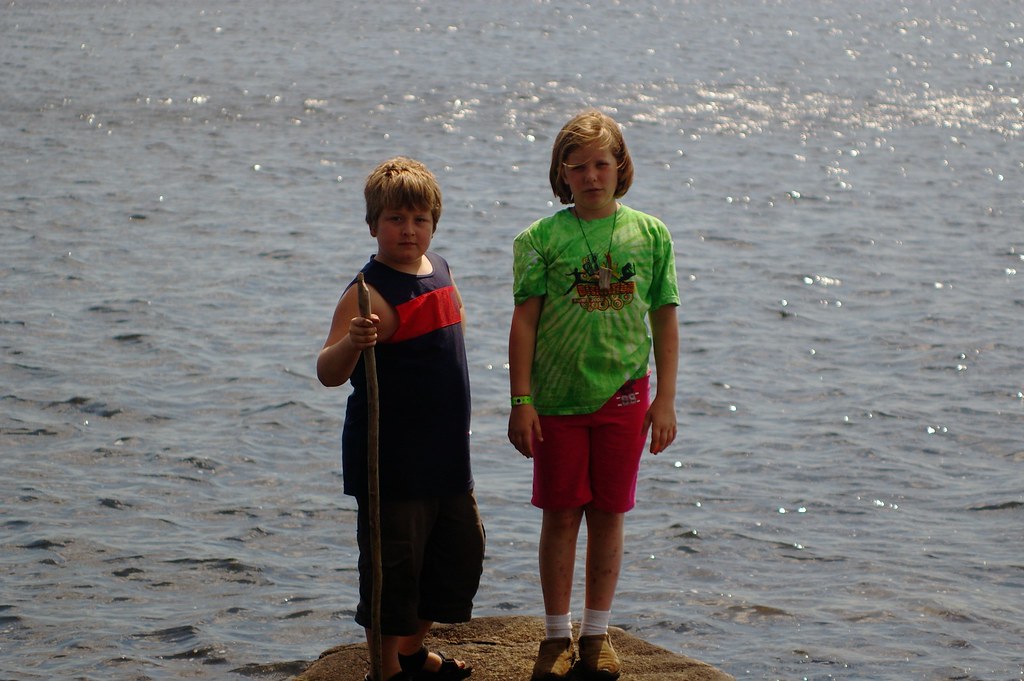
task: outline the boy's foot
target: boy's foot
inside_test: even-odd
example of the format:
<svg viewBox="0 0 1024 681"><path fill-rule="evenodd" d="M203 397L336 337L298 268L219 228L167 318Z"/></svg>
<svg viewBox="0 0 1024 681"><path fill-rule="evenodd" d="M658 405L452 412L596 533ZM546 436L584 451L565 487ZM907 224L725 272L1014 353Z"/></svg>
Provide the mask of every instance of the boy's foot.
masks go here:
<svg viewBox="0 0 1024 681"><path fill-rule="evenodd" d="M541 642L537 659L532 672L531 681L561 681L568 678L573 666L574 658L571 637L563 638L549 638Z"/></svg>
<svg viewBox="0 0 1024 681"><path fill-rule="evenodd" d="M459 681L468 677L472 674L473 669L464 662L449 658L442 653L433 653L441 661L435 662L429 660L430 653L424 645L418 652L408 656L399 654L399 662L404 672L411 681Z"/></svg>
<svg viewBox="0 0 1024 681"><path fill-rule="evenodd" d="M612 645L608 634L599 635L581 636L579 640L580 659L578 667L581 674L586 681L615 681L620 675L620 661Z"/></svg>

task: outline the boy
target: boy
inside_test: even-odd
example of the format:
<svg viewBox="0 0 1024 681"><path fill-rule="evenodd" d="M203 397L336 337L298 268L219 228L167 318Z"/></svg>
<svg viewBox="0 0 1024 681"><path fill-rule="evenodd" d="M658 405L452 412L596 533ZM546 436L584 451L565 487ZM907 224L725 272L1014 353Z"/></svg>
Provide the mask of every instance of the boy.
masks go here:
<svg viewBox="0 0 1024 681"><path fill-rule="evenodd" d="M482 570L484 532L474 496L469 453L470 394L463 330L463 305L446 261L428 250L441 213L441 192L434 175L419 161L398 156L381 164L368 176L365 187L366 221L378 251L361 270L370 293L372 314L367 319L359 314L357 288L350 283L336 307L331 328L317 361L317 377L326 387L352 383L342 438L344 492L357 498L360 596L355 618L371 640L372 570L369 531L367 465L367 387L362 351L374 346L379 390L379 480L381 504L382 598L381 618L383 677L388 681L419 679L455 680L470 676L471 666L427 650L422 643L433 622L469 621Z"/></svg>

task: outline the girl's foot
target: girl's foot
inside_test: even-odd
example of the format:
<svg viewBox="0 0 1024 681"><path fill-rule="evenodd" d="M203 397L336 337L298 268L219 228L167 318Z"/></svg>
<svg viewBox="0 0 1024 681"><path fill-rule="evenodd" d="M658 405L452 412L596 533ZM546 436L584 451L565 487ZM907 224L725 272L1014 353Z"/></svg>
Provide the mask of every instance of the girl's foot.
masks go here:
<svg viewBox="0 0 1024 681"><path fill-rule="evenodd" d="M579 640L580 657L579 666L583 678L589 681L615 681L620 675L620 661L612 645L608 634L599 635L581 636Z"/></svg>
<svg viewBox="0 0 1024 681"><path fill-rule="evenodd" d="M531 681L562 681L568 678L573 666L574 658L571 638L549 638L541 642L537 658L532 672Z"/></svg>

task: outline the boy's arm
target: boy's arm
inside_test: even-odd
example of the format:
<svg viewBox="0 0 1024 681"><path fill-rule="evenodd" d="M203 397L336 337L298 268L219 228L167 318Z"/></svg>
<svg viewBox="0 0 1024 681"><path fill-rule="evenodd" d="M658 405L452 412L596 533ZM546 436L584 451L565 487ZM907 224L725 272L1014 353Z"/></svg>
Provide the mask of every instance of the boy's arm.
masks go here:
<svg viewBox="0 0 1024 681"><path fill-rule="evenodd" d="M452 287L454 291L456 301L459 311L463 333L465 333L466 325L466 316L464 303L458 288L455 283L454 275L451 276L452 282Z"/></svg>
<svg viewBox="0 0 1024 681"><path fill-rule="evenodd" d="M532 297L514 307L509 339L509 359L510 387L512 396L525 396L531 394L531 376L536 340L538 322L544 299L540 297ZM523 404L512 407L509 419L508 436L510 441L520 453L529 458L533 456L533 437L542 438L539 420L535 407L531 404Z"/></svg>
<svg viewBox="0 0 1024 681"><path fill-rule="evenodd" d="M351 286L344 293L336 306L329 334L317 358L317 376L322 384L329 387L340 386L349 380L363 349L373 347L378 339L378 325L380 320L377 314L371 314L370 319L360 316L356 286Z"/></svg>
<svg viewBox="0 0 1024 681"><path fill-rule="evenodd" d="M679 339L676 306L668 304L649 312L653 340L657 382L656 393L645 418L645 430L649 427L651 431L650 453L659 454L674 441L677 433L677 423L675 407L676 386L678 367Z"/></svg>

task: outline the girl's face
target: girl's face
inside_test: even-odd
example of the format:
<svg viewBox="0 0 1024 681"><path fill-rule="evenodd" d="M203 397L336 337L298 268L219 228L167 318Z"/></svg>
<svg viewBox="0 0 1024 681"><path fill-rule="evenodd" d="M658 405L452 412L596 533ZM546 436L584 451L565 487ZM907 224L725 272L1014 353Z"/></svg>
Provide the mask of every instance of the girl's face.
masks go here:
<svg viewBox="0 0 1024 681"><path fill-rule="evenodd" d="M572 191L576 214L580 219L591 220L607 217L613 214L617 208L615 194L618 182L618 171L617 162L611 150L596 142L578 148L567 155L562 166L563 178Z"/></svg>
<svg viewBox="0 0 1024 681"><path fill-rule="evenodd" d="M376 238L378 245L376 260L400 271L416 271L430 245L434 229L433 217L429 209L403 209L385 209L378 219L375 227L370 234Z"/></svg>

